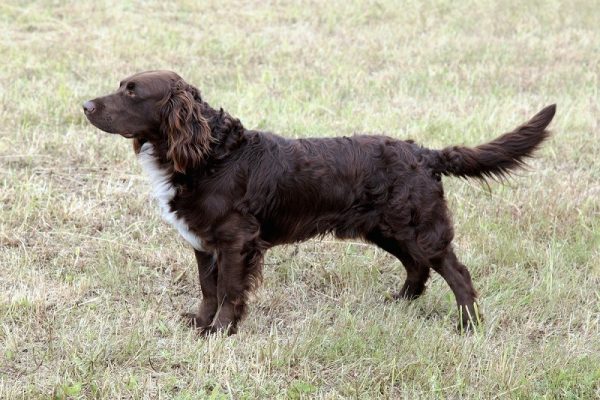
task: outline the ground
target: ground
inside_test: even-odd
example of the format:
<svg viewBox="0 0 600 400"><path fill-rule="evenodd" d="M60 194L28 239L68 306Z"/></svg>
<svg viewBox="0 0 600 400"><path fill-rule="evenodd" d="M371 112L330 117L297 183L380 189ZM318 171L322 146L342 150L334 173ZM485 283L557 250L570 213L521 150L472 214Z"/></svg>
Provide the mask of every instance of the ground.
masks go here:
<svg viewBox="0 0 600 400"><path fill-rule="evenodd" d="M179 399L352 398L558 398L583 399L600 397L600 93L600 13L595 2L528 1L263 1L99 2L10 1L0 4L0 382L0 398L175 398ZM116 89L121 78L146 69L172 69L200 88L211 105L227 109L248 127L269 130L290 137L337 136L368 132L413 139L433 149L452 144L477 145L515 127L547 104L558 103L552 136L527 169L504 183L483 184L452 178L443 178L456 229L456 249L460 259L470 268L486 318L479 332L461 336L454 330L457 313L452 293L440 277L434 275L424 296L412 303L386 301L388 293L401 287L404 269L393 257L371 246L329 238L273 249L266 258L264 283L252 298L250 313L234 337L201 338L177 317L195 306L199 293L192 251L160 217L150 201L148 187L127 140L100 132L86 121L80 107L83 101Z"/></svg>

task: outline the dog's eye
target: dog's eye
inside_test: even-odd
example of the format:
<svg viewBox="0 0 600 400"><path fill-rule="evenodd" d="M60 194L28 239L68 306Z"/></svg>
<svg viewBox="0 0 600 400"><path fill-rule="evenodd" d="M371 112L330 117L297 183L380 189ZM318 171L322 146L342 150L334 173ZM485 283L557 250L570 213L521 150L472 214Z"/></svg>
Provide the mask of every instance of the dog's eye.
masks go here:
<svg viewBox="0 0 600 400"><path fill-rule="evenodd" d="M134 91L135 87L135 85L133 82L129 82L126 87L126 94L130 96L134 96L135 95Z"/></svg>

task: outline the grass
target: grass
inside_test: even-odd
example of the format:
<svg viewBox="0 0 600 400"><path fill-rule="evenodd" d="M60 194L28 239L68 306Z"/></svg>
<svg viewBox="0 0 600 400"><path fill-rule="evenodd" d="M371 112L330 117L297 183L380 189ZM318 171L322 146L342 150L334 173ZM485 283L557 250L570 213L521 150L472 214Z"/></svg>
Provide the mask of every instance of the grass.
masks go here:
<svg viewBox="0 0 600 400"><path fill-rule="evenodd" d="M179 399L308 398L500 398L591 399L600 396L600 183L599 11L593 2L519 1L333 1L155 2L30 2L9 0L0 4L0 370L0 398L175 398ZM195 306L199 292L192 252L149 204L149 190L127 140L103 134L86 122L80 108L83 101L115 89L121 78L139 70L171 68L201 89L205 99L239 117L247 127L271 130L290 137L344 135L360 132L382 132L398 138L412 138L430 147L482 143L526 120L545 104L558 103L553 136L527 170L503 185L491 183L491 192L477 183L445 178L446 195L454 215L458 256L471 270L486 318L482 331L464 337L453 331L457 314L450 289L435 275L424 297L410 304L385 302L386 293L402 285L403 266L382 251L359 243L324 240L273 249L266 258L265 282L252 299L251 311L237 336L202 339L181 323L177 314Z"/></svg>

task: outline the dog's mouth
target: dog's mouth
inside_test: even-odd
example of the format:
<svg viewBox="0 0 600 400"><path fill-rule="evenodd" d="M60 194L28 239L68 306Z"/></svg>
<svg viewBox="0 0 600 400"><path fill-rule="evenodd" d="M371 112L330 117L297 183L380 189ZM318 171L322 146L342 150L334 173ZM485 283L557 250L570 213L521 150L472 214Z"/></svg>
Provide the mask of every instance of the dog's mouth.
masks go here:
<svg viewBox="0 0 600 400"><path fill-rule="evenodd" d="M126 131L119 131L112 129L105 129L99 128L103 131L112 135L119 135L125 138L130 139L135 138L136 136L134 133Z"/></svg>
<svg viewBox="0 0 600 400"><path fill-rule="evenodd" d="M93 114L86 113L85 115L90 123L99 129L105 132L110 133L118 133L112 126L112 118L101 115Z"/></svg>
<svg viewBox="0 0 600 400"><path fill-rule="evenodd" d="M112 123L112 119L108 116L104 116L103 118L98 119L98 117L93 114L87 114L86 112L86 116L90 123L96 127L104 132L111 134L117 134L129 139L135 137L134 133L127 131L121 131L115 128Z"/></svg>

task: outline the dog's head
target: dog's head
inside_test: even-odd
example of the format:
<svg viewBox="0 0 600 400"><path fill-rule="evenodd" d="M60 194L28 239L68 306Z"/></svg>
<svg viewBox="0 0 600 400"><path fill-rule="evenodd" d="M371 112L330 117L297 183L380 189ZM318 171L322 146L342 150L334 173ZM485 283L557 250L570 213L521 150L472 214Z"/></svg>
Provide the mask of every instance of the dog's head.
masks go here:
<svg viewBox="0 0 600 400"><path fill-rule="evenodd" d="M176 171L181 172L200 164L209 151L212 138L210 127L202 112L203 103L198 90L184 81L179 75L170 71L149 71L133 75L121 81L118 89L114 93L84 102L83 108L85 115L92 124L105 132L119 134L125 137L156 143L165 142L168 148L167 157L171 160Z"/></svg>

